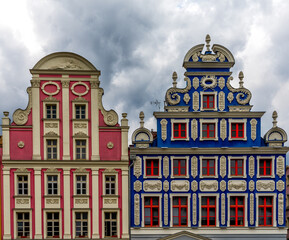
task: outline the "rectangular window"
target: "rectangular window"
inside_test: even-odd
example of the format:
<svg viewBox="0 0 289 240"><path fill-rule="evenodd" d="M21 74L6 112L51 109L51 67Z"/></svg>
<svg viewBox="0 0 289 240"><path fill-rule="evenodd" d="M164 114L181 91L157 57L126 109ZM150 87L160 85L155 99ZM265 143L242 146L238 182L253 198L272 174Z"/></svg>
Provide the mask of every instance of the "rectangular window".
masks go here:
<svg viewBox="0 0 289 240"><path fill-rule="evenodd" d="M113 195L117 192L115 192L116 181L115 176L105 176L105 182L106 194L110 194Z"/></svg>
<svg viewBox="0 0 289 240"><path fill-rule="evenodd" d="M58 238L59 238L60 234L60 230L59 213L57 212L53 213L47 213L47 237Z"/></svg>
<svg viewBox="0 0 289 240"><path fill-rule="evenodd" d="M159 198L157 197L145 197L144 200L144 217L145 227L158 227L159 225Z"/></svg>
<svg viewBox="0 0 289 240"><path fill-rule="evenodd" d="M184 123L174 123L173 126L173 137L176 138L186 138L187 136L187 132L186 125L188 124Z"/></svg>
<svg viewBox="0 0 289 240"><path fill-rule="evenodd" d="M202 176L215 176L215 159L202 159Z"/></svg>
<svg viewBox="0 0 289 240"><path fill-rule="evenodd" d="M231 123L231 138L244 138L244 123Z"/></svg>
<svg viewBox="0 0 289 240"><path fill-rule="evenodd" d="M24 212L26 213L17 213L17 236L20 238L29 238L30 234L30 216L29 212Z"/></svg>
<svg viewBox="0 0 289 240"><path fill-rule="evenodd" d="M258 208L259 212L259 226L273 226L273 197L271 196L260 196L259 199L259 204Z"/></svg>
<svg viewBox="0 0 289 240"><path fill-rule="evenodd" d="M57 140L47 140L47 160L57 160Z"/></svg>
<svg viewBox="0 0 289 240"><path fill-rule="evenodd" d="M215 138L215 123L202 123L202 138Z"/></svg>
<svg viewBox="0 0 289 240"><path fill-rule="evenodd" d="M215 95L203 95L203 109L214 109L215 107L215 101L214 99Z"/></svg>
<svg viewBox="0 0 289 240"><path fill-rule="evenodd" d="M85 175L77 175L76 178L76 194L86 194L87 192L87 181L86 183L87 179L87 176Z"/></svg>
<svg viewBox="0 0 289 240"><path fill-rule="evenodd" d="M173 176L186 176L186 159L174 159L173 162Z"/></svg>
<svg viewBox="0 0 289 240"><path fill-rule="evenodd" d="M86 212L76 212L75 215L75 223L76 237L88 237L88 213Z"/></svg>
<svg viewBox="0 0 289 240"><path fill-rule="evenodd" d="M243 166L244 162L244 160L242 159L231 159L230 162L231 167L230 172L231 170L231 176L243 176L244 172Z"/></svg>
<svg viewBox="0 0 289 240"><path fill-rule="evenodd" d="M56 108L57 110L56 104L47 104L46 107L46 118L51 119L56 119L57 117Z"/></svg>
<svg viewBox="0 0 289 240"><path fill-rule="evenodd" d="M272 172L272 159L259 159L259 175L262 176L271 176Z"/></svg>
<svg viewBox="0 0 289 240"><path fill-rule="evenodd" d="M48 175L47 178L47 194L50 195L57 195L58 193L58 176L56 175Z"/></svg>
<svg viewBox="0 0 289 240"><path fill-rule="evenodd" d="M212 227L216 226L216 197L202 197L201 202L201 225L204 226L208 227Z"/></svg>
<svg viewBox="0 0 289 240"><path fill-rule="evenodd" d="M75 105L75 118L78 119L85 119L86 117L86 105Z"/></svg>
<svg viewBox="0 0 289 240"><path fill-rule="evenodd" d="M18 195L28 195L28 176L26 175L20 176L22 175L18 175L17 177L18 183Z"/></svg>
<svg viewBox="0 0 289 240"><path fill-rule="evenodd" d="M245 201L243 196L234 196L230 198L230 226L236 226L234 227L244 226L245 212Z"/></svg>
<svg viewBox="0 0 289 240"><path fill-rule="evenodd" d="M146 159L146 176L159 176L159 160L157 159Z"/></svg>
<svg viewBox="0 0 289 240"><path fill-rule="evenodd" d="M187 197L173 197L173 226L187 226L188 212L188 204Z"/></svg>
<svg viewBox="0 0 289 240"><path fill-rule="evenodd" d="M106 211L105 216L105 237L117 237L117 213L115 212L107 213Z"/></svg>
<svg viewBox="0 0 289 240"><path fill-rule="evenodd" d="M85 160L86 158L86 140L76 140L76 159L79 160Z"/></svg>

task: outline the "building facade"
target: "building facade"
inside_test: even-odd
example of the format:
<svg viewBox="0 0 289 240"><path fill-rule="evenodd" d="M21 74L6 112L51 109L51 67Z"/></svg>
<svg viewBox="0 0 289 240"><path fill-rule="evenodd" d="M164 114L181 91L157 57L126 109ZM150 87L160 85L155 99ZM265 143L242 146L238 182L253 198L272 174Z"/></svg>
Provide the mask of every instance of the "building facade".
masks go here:
<svg viewBox="0 0 289 240"><path fill-rule="evenodd" d="M99 80L100 72L88 61L82 57L73 53L59 52L47 56L41 59L30 71L32 75L31 85L27 90L29 101L26 109L16 109L11 120L7 111L2 119L3 146L1 178L2 188L2 202L3 210L2 217L3 229L1 235L3 239L16 239L20 238L41 239L55 238L64 239L84 238L89 239L100 239L108 237L129 239L128 192L128 123L125 112L119 125L117 113L113 110L105 111L102 102L103 89L99 87Z"/></svg>
<svg viewBox="0 0 289 240"><path fill-rule="evenodd" d="M195 46L188 51L184 58L183 66L186 70L185 74L186 88L177 88L177 73L173 73L173 86L166 91L164 112L153 112L157 122L157 132L156 136L149 130L144 127L144 113L140 114L140 127L134 131L132 138L133 146L129 149L132 161L130 182L131 216L131 239L222 239L226 238L241 239L286 239L286 227L285 210L286 194L285 186L286 180L285 171L286 153L289 147L284 147L287 137L285 131L277 126L277 112L273 113L273 127L261 138L261 118L265 112L251 111L250 99L252 95L250 91L244 87L243 72L239 72L239 88L232 87L230 83L233 79L231 69L235 62L234 58L231 52L223 46L216 44L210 47L210 37L206 36L206 46L202 44Z"/></svg>

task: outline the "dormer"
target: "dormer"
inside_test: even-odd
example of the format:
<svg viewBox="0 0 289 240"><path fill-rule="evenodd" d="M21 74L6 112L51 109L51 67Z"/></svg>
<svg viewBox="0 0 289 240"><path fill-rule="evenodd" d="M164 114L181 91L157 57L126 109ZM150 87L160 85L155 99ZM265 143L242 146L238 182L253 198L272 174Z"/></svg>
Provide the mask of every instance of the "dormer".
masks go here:
<svg viewBox="0 0 289 240"><path fill-rule="evenodd" d="M141 148L147 148L152 144L153 140L153 136L150 130L144 127L144 113L141 111L139 115L140 121L140 127L133 132L132 139L132 143L135 144L136 147Z"/></svg>

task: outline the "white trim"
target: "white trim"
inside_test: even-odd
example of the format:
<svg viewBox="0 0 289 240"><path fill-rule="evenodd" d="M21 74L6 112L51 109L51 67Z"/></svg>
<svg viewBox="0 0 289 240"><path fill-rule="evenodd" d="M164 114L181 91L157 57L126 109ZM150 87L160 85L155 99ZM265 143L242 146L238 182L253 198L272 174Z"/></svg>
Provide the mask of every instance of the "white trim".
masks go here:
<svg viewBox="0 0 289 240"><path fill-rule="evenodd" d="M231 156L228 156L228 178L247 178L246 165L247 167L247 156L242 156L238 157L234 156L235 157ZM243 161L243 175L237 176L231 175L231 160L235 160L233 159L242 159Z"/></svg>
<svg viewBox="0 0 289 240"><path fill-rule="evenodd" d="M242 227L248 227L248 194L246 193L228 193L227 196L227 218L228 216L227 222L227 226L230 227L230 207L231 197L235 197L240 196L244 197L244 206L245 204L244 213L244 226ZM239 227L236 227L232 226L232 227L237 228Z"/></svg>
<svg viewBox="0 0 289 240"><path fill-rule="evenodd" d="M73 120L84 120L86 119L87 121L88 117L88 102L86 101L78 101L74 99L72 103L72 111L73 115L72 115ZM77 105L80 106L85 106L85 118L76 118L76 109L75 109ZM95 109L96 111L98 110L96 109Z"/></svg>
<svg viewBox="0 0 289 240"><path fill-rule="evenodd" d="M218 178L218 174L219 176L218 172L219 168L218 170L218 156L199 156L200 163L200 167L199 176L201 178ZM215 175L211 176L203 176L202 171L202 160L204 159L214 159L215 161Z"/></svg>
<svg viewBox="0 0 289 240"><path fill-rule="evenodd" d="M149 157L145 156L143 157L144 165L144 171L143 178L162 178L161 169L162 171L161 165L162 167L162 158L161 156L153 157ZM153 159L158 159L159 171L159 175L157 176L147 176L146 173L146 160L150 160Z"/></svg>
<svg viewBox="0 0 289 240"><path fill-rule="evenodd" d="M29 239L32 239L32 210L30 209L22 209L20 210L14 209L13 213L14 221L14 238L17 239L18 239L18 235L17 232L18 234L17 223L17 213L27 213L28 211L29 215L29 227L30 227L29 231L30 235L29 234Z"/></svg>
<svg viewBox="0 0 289 240"><path fill-rule="evenodd" d="M212 92L201 92L203 91L200 92L201 98L201 105L200 110L203 111L217 111L218 102L217 99L217 93L216 91ZM205 108L204 110L203 105L203 96L206 95L214 95L214 108Z"/></svg>
<svg viewBox="0 0 289 240"><path fill-rule="evenodd" d="M189 156L185 156L181 157L172 156L170 157L171 167L171 173L170 177L174 179L175 178L189 178ZM174 160L178 160L180 159L185 159L186 161L186 174L185 176L181 175L183 176L175 176L173 172L173 164Z"/></svg>
<svg viewBox="0 0 289 240"><path fill-rule="evenodd" d="M111 237L107 236L106 238L105 233L105 213L115 213L113 212L117 213L117 238L119 239L121 237L120 234L120 227L121 229L120 222L120 210L118 209L112 209L110 210L103 210L102 213L102 220L103 218L102 227L102 232L103 234L102 239L109 238Z"/></svg>
<svg viewBox="0 0 289 240"><path fill-rule="evenodd" d="M272 210L273 214L272 218L273 220L273 226L270 226L270 228L275 227L276 227L276 214L277 210L276 205L276 194L274 193L257 193L255 194L256 200L256 227L263 228L268 228L269 226L259 226L259 197L262 196L266 196L264 197L271 196L273 197L273 212Z"/></svg>
<svg viewBox="0 0 289 240"><path fill-rule="evenodd" d="M14 188L15 190L14 194L15 196L26 197L30 196L31 190L30 192L31 186L30 176L31 177L30 171L28 172L14 172ZM18 194L19 190L18 192L18 176L28 176L28 193L26 194Z"/></svg>
<svg viewBox="0 0 289 240"><path fill-rule="evenodd" d="M62 237L62 213L61 209L53 210L48 210L44 209L43 212L43 216L44 214L43 219L44 217L43 222L43 231L44 239L49 238L49 239L52 237L47 237L47 213L59 213L59 238L55 238L57 239L61 239Z"/></svg>
<svg viewBox="0 0 289 240"><path fill-rule="evenodd" d="M57 158L54 160L59 160L60 158L60 143L58 135L57 137L50 137L44 136L44 160L48 160L47 157L47 146L48 148L47 140L56 140L57 144L56 143L57 153Z"/></svg>
<svg viewBox="0 0 289 240"><path fill-rule="evenodd" d="M73 181L74 181L73 185L74 193L73 195L78 197L79 196L89 196L89 172L85 173L86 172L75 172L74 170L73 175ZM78 176L86 176L86 194L77 194L77 184L76 177Z"/></svg>
<svg viewBox="0 0 289 240"><path fill-rule="evenodd" d="M112 194L106 194L106 182L105 177L108 176L115 176L115 194L112 195L118 195L118 172L106 172L104 171L102 175L103 175L103 195L108 195L108 196Z"/></svg>
<svg viewBox="0 0 289 240"><path fill-rule="evenodd" d="M84 136L86 137L78 137L74 139L73 140L73 160L77 160L82 161L89 160L89 140L88 136ZM76 159L76 141L79 140L85 140L86 142L86 159L84 160Z"/></svg>
<svg viewBox="0 0 289 240"><path fill-rule="evenodd" d="M44 180L45 196L56 196L60 196L60 174L59 170L58 172L54 171L56 172L49 172L45 171L44 174ZM56 195L54 194L48 194L48 176L57 176L57 193Z"/></svg>
<svg viewBox="0 0 289 240"><path fill-rule="evenodd" d="M189 121L191 120L187 119L171 119L171 141L178 141L182 140L185 141L189 141ZM174 123L186 123L186 137L184 138L174 138L174 127L173 129Z"/></svg>
<svg viewBox="0 0 289 240"><path fill-rule="evenodd" d="M59 101L42 101L43 105L43 118L46 120L58 120L59 118ZM47 105L56 105L56 118L47 118Z"/></svg>
<svg viewBox="0 0 289 240"><path fill-rule="evenodd" d="M275 178L275 156L257 156L257 178ZM260 165L259 163L260 159L271 159L271 175L265 176L260 176L260 174L259 169Z"/></svg>
<svg viewBox="0 0 289 240"><path fill-rule="evenodd" d="M218 141L218 119L201 119L199 120L200 124L200 141ZM215 123L215 138L203 138L202 135L202 124L204 123Z"/></svg>
<svg viewBox="0 0 289 240"><path fill-rule="evenodd" d="M72 214L73 215L72 218L72 233L73 239L76 239L76 230L75 223L76 219L75 216L77 212L86 213L88 214L88 218L87 219L88 225L87 238L83 238L86 239L92 238L91 237L91 226L90 209L85 209L77 210L73 209Z"/></svg>
<svg viewBox="0 0 289 240"><path fill-rule="evenodd" d="M203 228L207 226L203 226L201 225L202 215L202 209L201 211L202 207L201 201L202 199L200 198L205 197L212 197L210 196L216 197L216 226L214 227L219 227L219 196L220 198L219 193L199 193L199 223L199 227L202 227ZM207 227L210 228L212 227Z"/></svg>
<svg viewBox="0 0 289 240"><path fill-rule="evenodd" d="M239 141L241 140L243 141L247 141L247 119L228 119L229 125L229 136L228 140L231 141L239 140ZM231 124L233 123L243 123L244 125L243 124L244 128L244 137L242 138L232 138L231 133L232 129L231 128Z"/></svg>
<svg viewBox="0 0 289 240"><path fill-rule="evenodd" d="M170 199L170 211L169 226L172 227L173 227L173 197L187 197L187 202L188 206L187 211L187 227L191 227L191 216L190 218L191 212L191 194L187 193L171 193L169 197ZM183 228L181 227L175 227L178 228Z"/></svg>

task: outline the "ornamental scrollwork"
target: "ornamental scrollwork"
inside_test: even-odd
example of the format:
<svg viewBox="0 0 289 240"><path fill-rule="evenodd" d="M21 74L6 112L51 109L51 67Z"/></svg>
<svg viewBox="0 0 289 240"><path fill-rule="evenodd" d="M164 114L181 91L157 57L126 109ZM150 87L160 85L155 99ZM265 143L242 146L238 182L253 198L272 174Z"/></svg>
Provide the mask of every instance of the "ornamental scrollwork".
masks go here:
<svg viewBox="0 0 289 240"><path fill-rule="evenodd" d="M164 142L167 138L167 125L168 121L165 119L163 119L160 121L161 125L161 137Z"/></svg>
<svg viewBox="0 0 289 240"><path fill-rule="evenodd" d="M197 195L195 192L193 195L193 225L196 225L197 223Z"/></svg>
<svg viewBox="0 0 289 240"><path fill-rule="evenodd" d="M203 191L217 191L218 189L218 181L214 180L204 180L200 181L200 190Z"/></svg>
<svg viewBox="0 0 289 240"><path fill-rule="evenodd" d="M109 199L104 199L104 204L117 204L117 199L111 198L107 198Z"/></svg>
<svg viewBox="0 0 289 240"><path fill-rule="evenodd" d="M254 141L256 138L256 130L257 120L256 119L252 119L250 122L251 126L251 139Z"/></svg>
<svg viewBox="0 0 289 240"><path fill-rule="evenodd" d="M163 175L166 179L169 175L169 159L166 155L163 159Z"/></svg>
<svg viewBox="0 0 289 240"><path fill-rule="evenodd" d="M140 192L142 189L142 183L138 180L134 182L134 189L136 192Z"/></svg>
<svg viewBox="0 0 289 240"><path fill-rule="evenodd" d="M254 211L254 195L252 192L250 195L250 224L253 225L254 223L254 214L255 216Z"/></svg>
<svg viewBox="0 0 289 240"><path fill-rule="evenodd" d="M284 195L281 193L279 193L278 196L278 221L279 225L283 225L284 223Z"/></svg>
<svg viewBox="0 0 289 240"><path fill-rule="evenodd" d="M58 127L58 123L45 123L45 128L57 128Z"/></svg>
<svg viewBox="0 0 289 240"><path fill-rule="evenodd" d="M163 183L163 189L166 193L169 189L169 183L166 179Z"/></svg>
<svg viewBox="0 0 289 240"><path fill-rule="evenodd" d="M222 77L221 76L218 80L218 84L220 89L223 89L225 86L225 79Z"/></svg>
<svg viewBox="0 0 289 240"><path fill-rule="evenodd" d="M229 92L227 98L230 103L234 100L234 96L232 92Z"/></svg>
<svg viewBox="0 0 289 240"><path fill-rule="evenodd" d="M172 86L174 87L168 89L166 93L166 102L170 104L171 105L177 105L180 101L181 98L180 97L178 94L179 93L187 93L191 88L191 82L189 78L187 77L186 77L183 79L187 82L187 86L183 89L180 89L175 86Z"/></svg>
<svg viewBox="0 0 289 240"><path fill-rule="evenodd" d="M253 180L250 180L249 183L249 189L251 192L254 191L255 188L255 184Z"/></svg>
<svg viewBox="0 0 289 240"><path fill-rule="evenodd" d="M16 199L16 204L29 204L29 199Z"/></svg>
<svg viewBox="0 0 289 240"><path fill-rule="evenodd" d="M220 161L220 174L223 179L226 175L226 158L225 156L221 156Z"/></svg>
<svg viewBox="0 0 289 240"><path fill-rule="evenodd" d="M118 117L117 113L113 110L108 110L110 111L105 110L102 103L102 96L104 92L102 88L100 88L99 91L98 102L99 100L99 107L104 117L104 122L109 126L115 126L118 122Z"/></svg>
<svg viewBox="0 0 289 240"><path fill-rule="evenodd" d="M134 175L138 178L140 177L141 173L141 158L137 156L135 161L134 168Z"/></svg>
<svg viewBox="0 0 289 240"><path fill-rule="evenodd" d="M195 90L199 87L199 79L196 77L194 77L193 80L193 86Z"/></svg>
<svg viewBox="0 0 289 240"><path fill-rule="evenodd" d="M196 111L199 109L199 94L196 90L193 94L193 110Z"/></svg>
<svg viewBox="0 0 289 240"><path fill-rule="evenodd" d="M144 191L161 191L162 189L162 182L159 180L147 180L145 181L144 182Z"/></svg>
<svg viewBox="0 0 289 240"><path fill-rule="evenodd" d="M217 85L217 80L215 76L205 76L201 79L200 83L201 81L201 88L202 86L204 90L208 89L208 88L212 89L216 87Z"/></svg>
<svg viewBox="0 0 289 240"><path fill-rule="evenodd" d="M198 182L194 180L194 181L191 182L191 188L193 192L196 192L198 189Z"/></svg>
<svg viewBox="0 0 289 240"><path fill-rule="evenodd" d="M59 199L46 199L46 204L59 204ZM75 199L78 200L80 199ZM77 203L77 202L76 201L76 203Z"/></svg>
<svg viewBox="0 0 289 240"><path fill-rule="evenodd" d="M139 225L140 223L140 198L139 194L135 194L134 197L134 223L135 225Z"/></svg>
<svg viewBox="0 0 289 240"><path fill-rule="evenodd" d="M250 156L249 159L249 176L252 178L254 176L255 170L255 158L252 156Z"/></svg>
<svg viewBox="0 0 289 240"><path fill-rule="evenodd" d="M164 225L168 225L168 194L166 194L168 193L164 194Z"/></svg>
<svg viewBox="0 0 289 240"><path fill-rule="evenodd" d="M228 181L228 190L231 191L245 191L247 188L247 182L244 180L232 180Z"/></svg>
<svg viewBox="0 0 289 240"><path fill-rule="evenodd" d="M193 156L191 159L191 167L192 167L191 171L191 175L195 178L197 177L198 173L198 160L196 156Z"/></svg>
<svg viewBox="0 0 289 240"><path fill-rule="evenodd" d="M227 88L233 93L238 93L236 97L237 102L242 105L248 104L250 100L252 95L250 91L242 86L237 89L233 88L230 83L233 79L232 75L231 77L230 75L226 84Z"/></svg>
<svg viewBox="0 0 289 240"><path fill-rule="evenodd" d="M225 195L223 192L221 195L221 224L224 225L225 225Z"/></svg>
<svg viewBox="0 0 289 240"><path fill-rule="evenodd" d="M174 191L189 191L190 185L189 186L189 181L185 180L185 181L184 181L175 180L171 181L171 190Z"/></svg>
<svg viewBox="0 0 289 240"><path fill-rule="evenodd" d="M284 158L283 156L279 156L277 159L277 174L280 178L281 177L285 174L285 169Z"/></svg>
<svg viewBox="0 0 289 240"><path fill-rule="evenodd" d="M220 183L220 190L224 192L226 189L226 183L223 179Z"/></svg>
<svg viewBox="0 0 289 240"><path fill-rule="evenodd" d="M13 114L13 121L14 121L16 125L25 125L27 123L28 119L28 115L30 114L32 105L32 88L30 87L26 89L29 97L29 101L27 106L25 110L19 109L16 110Z"/></svg>
<svg viewBox="0 0 289 240"><path fill-rule="evenodd" d="M186 93L183 98L184 101L187 105L190 100L191 99L189 94L187 93Z"/></svg>
<svg viewBox="0 0 289 240"><path fill-rule="evenodd" d="M191 136L194 141L197 139L198 135L198 129L197 120L195 119L193 119L191 123L191 128L192 128L191 132Z"/></svg>
<svg viewBox="0 0 289 240"><path fill-rule="evenodd" d="M256 187L257 191L274 191L275 189L275 182L272 180L258 180L256 184Z"/></svg>
<svg viewBox="0 0 289 240"><path fill-rule="evenodd" d="M225 109L225 93L222 91L219 92L219 97L218 101L219 105L219 110L222 111Z"/></svg>
<svg viewBox="0 0 289 240"><path fill-rule="evenodd" d="M280 180L279 180L276 185L277 190L281 192L282 191L285 189L285 185L284 181Z"/></svg>
<svg viewBox="0 0 289 240"><path fill-rule="evenodd" d="M88 199L75 199L75 204L87 204L88 203Z"/></svg>
<svg viewBox="0 0 289 240"><path fill-rule="evenodd" d="M224 119L223 118L220 122L220 138L224 141L226 139L227 135L227 121Z"/></svg>

